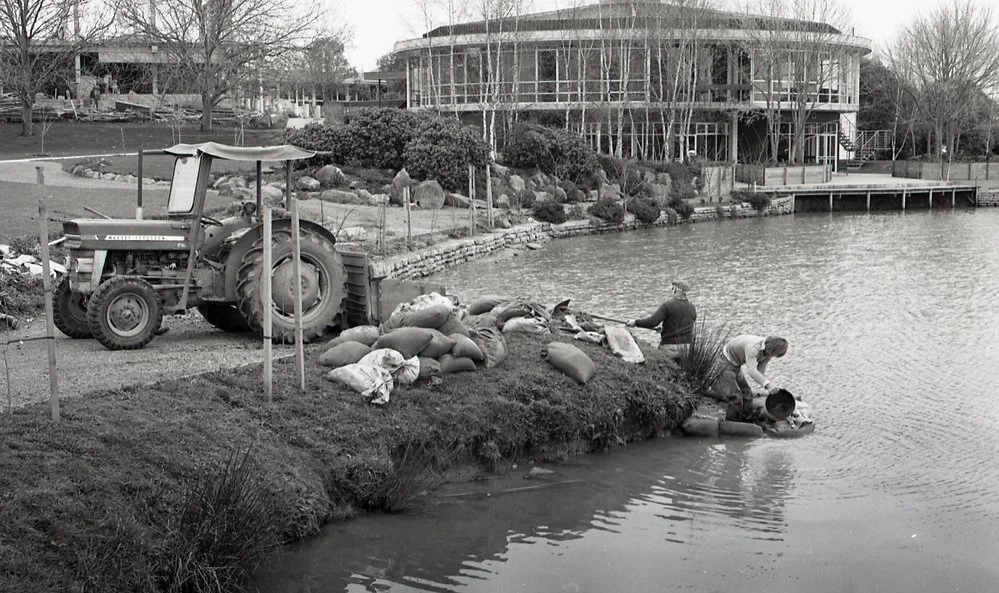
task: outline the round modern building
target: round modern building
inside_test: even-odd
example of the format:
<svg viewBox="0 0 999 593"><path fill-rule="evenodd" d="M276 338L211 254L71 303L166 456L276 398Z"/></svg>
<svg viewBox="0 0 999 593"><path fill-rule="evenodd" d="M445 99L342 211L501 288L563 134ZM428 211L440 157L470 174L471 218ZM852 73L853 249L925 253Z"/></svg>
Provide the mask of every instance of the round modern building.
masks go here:
<svg viewBox="0 0 999 593"><path fill-rule="evenodd" d="M869 40L844 33L825 23L787 18L768 17L670 4L656 0L606 0L587 6L451 25L431 29L420 38L397 42L393 52L406 63L406 108L453 112L467 122L481 124L487 136L502 137L503 131L519 120L569 127L589 140L602 153L652 160L672 160L694 154L709 161L818 163L836 166L841 142L853 134L858 106L860 58L872 50Z"/></svg>

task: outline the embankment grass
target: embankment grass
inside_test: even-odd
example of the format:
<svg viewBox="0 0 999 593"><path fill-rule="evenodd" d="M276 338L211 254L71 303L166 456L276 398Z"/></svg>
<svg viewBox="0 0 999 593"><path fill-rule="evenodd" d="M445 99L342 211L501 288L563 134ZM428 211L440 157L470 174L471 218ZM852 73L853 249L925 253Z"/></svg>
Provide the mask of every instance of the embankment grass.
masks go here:
<svg viewBox="0 0 999 593"><path fill-rule="evenodd" d="M694 401L674 380L660 353L646 348L647 364L626 364L602 348L574 342L594 360L599 372L585 387L553 369L540 355L545 342L554 339L514 334L508 338L509 358L497 368L443 377L441 383L396 387L388 406L374 407L360 397L323 379L324 370L313 362L322 349L309 348L306 392L298 392L293 358L275 365L275 403L263 401L260 365L65 400L60 424L52 424L47 405L25 408L0 418L0 590L27 593L58 591L229 591L245 580L272 545L315 533L322 523L363 511L400 511L459 466L494 470L519 459L550 460L672 431L693 409Z"/></svg>

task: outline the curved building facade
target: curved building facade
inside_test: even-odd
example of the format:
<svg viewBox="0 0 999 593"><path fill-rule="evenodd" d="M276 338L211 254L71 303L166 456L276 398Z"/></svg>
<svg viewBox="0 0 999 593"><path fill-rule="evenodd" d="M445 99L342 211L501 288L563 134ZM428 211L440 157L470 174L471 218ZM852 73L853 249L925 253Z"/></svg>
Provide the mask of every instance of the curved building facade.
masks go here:
<svg viewBox="0 0 999 593"><path fill-rule="evenodd" d="M526 120L566 126L587 138L599 151L620 156L667 161L693 153L707 160L753 162L771 160L836 164L840 134L854 123L858 107L860 58L871 51L870 42L818 22L747 15L664 3L657 0L606 0L588 6L438 27L419 38L397 42L393 51L406 62L407 108L454 112L466 120L481 122L486 132L498 135L513 122Z"/></svg>

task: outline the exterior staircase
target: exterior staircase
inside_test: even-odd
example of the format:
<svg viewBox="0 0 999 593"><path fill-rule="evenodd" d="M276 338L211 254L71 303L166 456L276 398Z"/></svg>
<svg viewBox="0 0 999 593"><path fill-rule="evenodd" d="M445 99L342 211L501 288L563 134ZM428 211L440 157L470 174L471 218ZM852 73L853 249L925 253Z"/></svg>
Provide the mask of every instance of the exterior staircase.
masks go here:
<svg viewBox="0 0 999 593"><path fill-rule="evenodd" d="M847 134L841 127L838 132L838 140L840 145L853 154L853 158L846 160L844 164L848 170L859 170L865 162L873 158L881 151L891 150L891 130L856 130L853 137Z"/></svg>

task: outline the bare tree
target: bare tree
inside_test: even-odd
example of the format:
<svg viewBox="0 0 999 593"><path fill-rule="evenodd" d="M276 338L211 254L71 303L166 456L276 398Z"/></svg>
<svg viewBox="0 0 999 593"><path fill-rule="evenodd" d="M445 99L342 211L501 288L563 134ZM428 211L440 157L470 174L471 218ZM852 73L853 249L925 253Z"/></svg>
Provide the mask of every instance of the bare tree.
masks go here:
<svg viewBox="0 0 999 593"><path fill-rule="evenodd" d="M846 11L837 0L751 0L744 5L743 28L749 34L746 49L752 55L754 67L752 81L754 94L763 99L764 107L761 115L766 118L771 159L777 159L782 139L788 143L788 160L793 163L803 162L807 123L818 104L831 101L848 74L854 70L849 66L854 57L834 41L842 34L836 27L845 27ZM782 131L785 116L791 126L791 134L785 135Z"/></svg>
<svg viewBox="0 0 999 593"><path fill-rule="evenodd" d="M930 127L933 139L931 143L937 160L941 160L946 148L948 154L953 155L955 142L969 120L968 112L981 104L976 98L999 89L999 22L992 7L969 0L956 0L949 4L941 4L929 14L917 18L899 34L895 42L886 53L892 68L904 83L903 87L911 96L921 115Z"/></svg>
<svg viewBox="0 0 999 593"><path fill-rule="evenodd" d="M59 84L65 85L73 77L74 63L81 49L96 40L106 32L110 24L110 17L104 17L100 14L87 14L89 6L82 0L0 0L0 86L10 89L21 104L22 125L21 135L33 136L33 111L36 95L50 85Z"/></svg>
<svg viewBox="0 0 999 593"><path fill-rule="evenodd" d="M212 109L231 92L235 91L252 71L251 65L263 63L269 59L305 47L322 32L324 24L335 21L327 6L317 2L300 3L293 0L171 0L158 4L143 0L120 0L118 14L123 25L153 42L195 81L202 99L201 131L212 131Z"/></svg>

